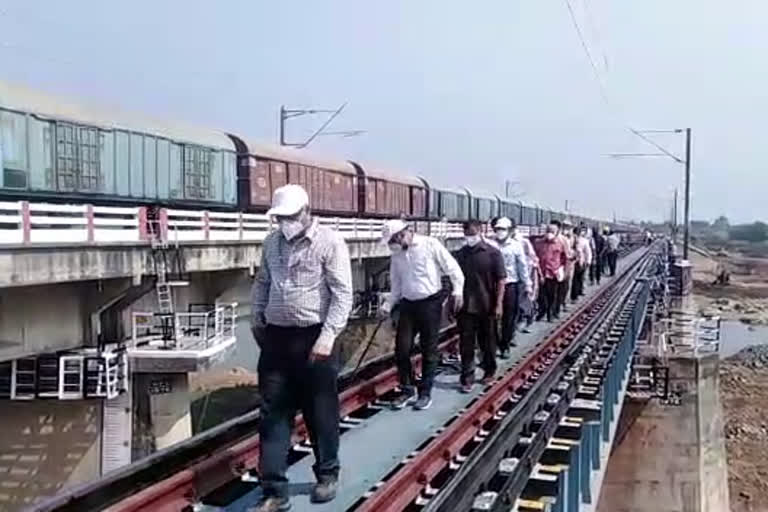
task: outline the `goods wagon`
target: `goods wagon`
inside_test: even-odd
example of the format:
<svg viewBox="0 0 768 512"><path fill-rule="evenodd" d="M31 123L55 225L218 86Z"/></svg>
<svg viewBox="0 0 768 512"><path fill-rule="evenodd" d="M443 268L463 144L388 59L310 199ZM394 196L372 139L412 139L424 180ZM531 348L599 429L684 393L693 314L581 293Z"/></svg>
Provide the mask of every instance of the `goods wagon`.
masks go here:
<svg viewBox="0 0 768 512"><path fill-rule="evenodd" d="M425 218L427 214L427 206L428 188L425 182L414 176L402 175L387 171L373 165L350 162L358 170L362 185L361 198L363 198L362 212L367 216L380 217L395 217L404 215L415 218Z"/></svg>
<svg viewBox="0 0 768 512"><path fill-rule="evenodd" d="M529 226L539 225L537 208L525 205L522 205L521 220L521 224Z"/></svg>
<svg viewBox="0 0 768 512"><path fill-rule="evenodd" d="M513 220L517 224L522 224L522 204L514 202L508 199L501 198L496 195L499 205L499 216L503 216Z"/></svg>
<svg viewBox="0 0 768 512"><path fill-rule="evenodd" d="M471 218L486 222L495 217L498 216L498 199L492 195L480 193L474 193L468 190L466 191L470 199L471 209L470 214Z"/></svg>
<svg viewBox="0 0 768 512"><path fill-rule="evenodd" d="M105 112L64 101L20 87L0 82L0 195L7 198L34 198L47 201L65 201L77 198L97 203L121 202L232 207L236 205L236 152L232 141L223 134L212 130L186 127L113 111Z"/></svg>
<svg viewBox="0 0 768 512"><path fill-rule="evenodd" d="M267 145L249 141L244 141L236 136L230 135L238 151L238 190L240 208L249 211L264 211L269 208L274 190L283 185L291 183L303 186L307 190L312 208L316 212L343 215L359 215L361 206L361 202L359 186L360 178L358 171L351 163L343 160L324 160L299 150Z"/></svg>
<svg viewBox="0 0 768 512"><path fill-rule="evenodd" d="M456 189L438 189L439 205L440 218L444 217L452 221L464 221L470 219L470 197L466 190Z"/></svg>

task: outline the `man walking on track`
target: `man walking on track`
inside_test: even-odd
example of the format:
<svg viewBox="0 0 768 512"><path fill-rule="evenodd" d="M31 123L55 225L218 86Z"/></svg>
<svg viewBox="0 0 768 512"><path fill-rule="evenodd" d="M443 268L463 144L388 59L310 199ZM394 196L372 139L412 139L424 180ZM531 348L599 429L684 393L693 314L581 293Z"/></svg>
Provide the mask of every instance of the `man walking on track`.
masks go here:
<svg viewBox="0 0 768 512"><path fill-rule="evenodd" d="M509 357L509 349L513 345L520 312L520 300L523 293L530 295L532 291L532 286L526 258L522 244L514 236L515 225L512 220L506 217L500 217L494 225L494 231L496 235L496 243L504 259L506 273L504 299L504 308L502 320L501 338L499 342L499 348L501 352L501 357L505 359Z"/></svg>
<svg viewBox="0 0 768 512"><path fill-rule="evenodd" d="M553 223L547 226L544 239L537 243L536 248L543 280L541 295L541 309L539 313L539 319L546 317L548 322L559 318L559 302L557 294L560 284L565 275L565 268L567 261L567 257L563 243L557 238L558 226Z"/></svg>
<svg viewBox="0 0 768 512"><path fill-rule="evenodd" d="M391 403L394 408L401 409L410 404L417 410L428 409L432 403L431 392L440 357L437 349L444 294L442 288L441 275L447 275L451 281L455 312L461 310L463 299L464 277L458 264L448 251L437 239L415 233L404 220L397 219L385 222L382 234L382 242L387 244L392 252L390 267L391 292L389 298L382 307L382 314L388 314L399 305L399 319L395 343L395 355L398 368L401 392ZM422 376L416 396L415 379L411 363L411 349L417 331L419 335L422 355Z"/></svg>
<svg viewBox="0 0 768 512"><path fill-rule="evenodd" d="M338 460L340 408L337 385L340 362L336 338L345 327L353 302L351 267L347 244L336 231L320 225L310 214L308 195L301 186L289 184L275 190L269 215L277 220L279 227L264 240L262 261L252 290L252 333L261 350L258 366L259 390L262 398L260 426L260 476L264 499L249 512L271 512L284 511L290 508L286 474L293 425L297 409L301 409L317 461L313 467L317 481L311 492L312 502L328 502L336 496L340 464Z"/></svg>
<svg viewBox="0 0 768 512"><path fill-rule="evenodd" d="M463 298L463 307L458 316L460 339L461 372L460 383L462 392L469 393L472 389L475 378L475 359L476 345L480 348L482 359L483 383L487 385L493 378L497 367L496 358L496 323L502 317L506 275L503 257L499 251L481 237L483 224L477 219L463 223L466 245L459 250L456 258L465 278Z"/></svg>

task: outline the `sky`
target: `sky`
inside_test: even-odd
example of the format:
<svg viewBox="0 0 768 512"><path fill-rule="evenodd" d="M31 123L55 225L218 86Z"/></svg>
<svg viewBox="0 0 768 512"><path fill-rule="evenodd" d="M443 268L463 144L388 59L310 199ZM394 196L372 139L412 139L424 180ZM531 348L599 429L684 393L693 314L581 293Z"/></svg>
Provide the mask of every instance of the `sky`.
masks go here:
<svg viewBox="0 0 768 512"><path fill-rule="evenodd" d="M630 133L628 129L692 128L692 217L713 219L724 213L735 223L768 218L768 177L762 157L768 112L768 3L763 0L486 0L475 2L452 0L388 0L384 3L355 0L134 0L127 2L96 0L0 0L0 77L46 91L276 142L279 108L333 108L349 102L330 130L362 129L367 133L353 138L319 137L308 150L321 155L367 162L398 172L420 175L437 185L503 194L507 179L523 201L562 210L567 200L573 213L605 218L662 220L669 217L674 188L683 189L684 166L666 157L611 159L609 153L657 153L656 149ZM290 140L304 139L324 120L319 117L290 120L286 131ZM653 134L654 141L683 158L685 142L680 134ZM569 13L568 4L593 62L592 66Z"/></svg>

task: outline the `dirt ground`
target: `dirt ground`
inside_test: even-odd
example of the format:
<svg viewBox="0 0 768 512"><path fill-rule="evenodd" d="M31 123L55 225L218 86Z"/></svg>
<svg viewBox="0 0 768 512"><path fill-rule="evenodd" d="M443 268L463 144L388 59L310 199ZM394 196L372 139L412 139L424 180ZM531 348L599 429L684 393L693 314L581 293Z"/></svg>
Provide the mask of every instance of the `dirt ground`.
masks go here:
<svg viewBox="0 0 768 512"><path fill-rule="evenodd" d="M747 349L723 362L720 371L720 384L721 400L724 407L726 447L729 470L729 491L732 512L768 512L768 437L768 350L768 346L759 346L761 354L757 360L754 359L754 350Z"/></svg>
<svg viewBox="0 0 768 512"><path fill-rule="evenodd" d="M725 422L726 451L728 460L731 512L768 512L768 344L746 349L723 361L720 368L720 390ZM731 254L710 259L694 252L691 259L694 266L694 296L700 313L714 314L729 320L737 320L750 325L768 325L768 261ZM714 284L717 273L724 265L730 274L730 284L723 286Z"/></svg>
<svg viewBox="0 0 768 512"><path fill-rule="evenodd" d="M700 313L717 315L724 319L735 320L752 325L768 325L768 266L759 263L756 258L745 258L737 254L732 254L714 259L705 257L693 251L691 261L694 267L694 289L695 299ZM724 266L730 272L730 284L725 286L713 284L716 278L717 271Z"/></svg>

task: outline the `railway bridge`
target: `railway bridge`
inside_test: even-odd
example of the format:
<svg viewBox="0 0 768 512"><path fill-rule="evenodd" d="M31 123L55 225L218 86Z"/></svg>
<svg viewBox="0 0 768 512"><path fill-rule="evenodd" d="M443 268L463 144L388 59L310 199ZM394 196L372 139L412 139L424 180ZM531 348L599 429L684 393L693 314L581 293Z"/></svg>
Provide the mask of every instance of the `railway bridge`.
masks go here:
<svg viewBox="0 0 768 512"><path fill-rule="evenodd" d="M0 203L0 426L0 510L239 511L258 500L259 410L192 436L188 373L205 371L237 355L238 345L252 342L246 322L249 283L260 257L260 243L272 227L268 218L261 214L164 209L150 219L145 206L68 205L20 202ZM728 499L721 415L717 395L717 327L693 315L690 303L690 266L673 258L664 242L642 247L627 240L617 276L591 289L558 324L539 323L523 336L495 382L466 396L456 391L455 329L446 322L441 348L443 357L433 409L421 412L393 412L386 406L397 386L392 357L384 355L341 377L343 475L339 497L328 505L309 505L307 486L311 475L311 453L301 419L291 454L294 510L341 511L467 510L570 511L726 511ZM349 242L357 300L354 315L365 318L377 305L365 291L378 288L389 257L378 241L382 219L321 216L320 221L340 231ZM458 222L415 221L416 229L440 238L452 250L462 245L462 233ZM537 225L520 226L527 235L538 235Z"/></svg>

